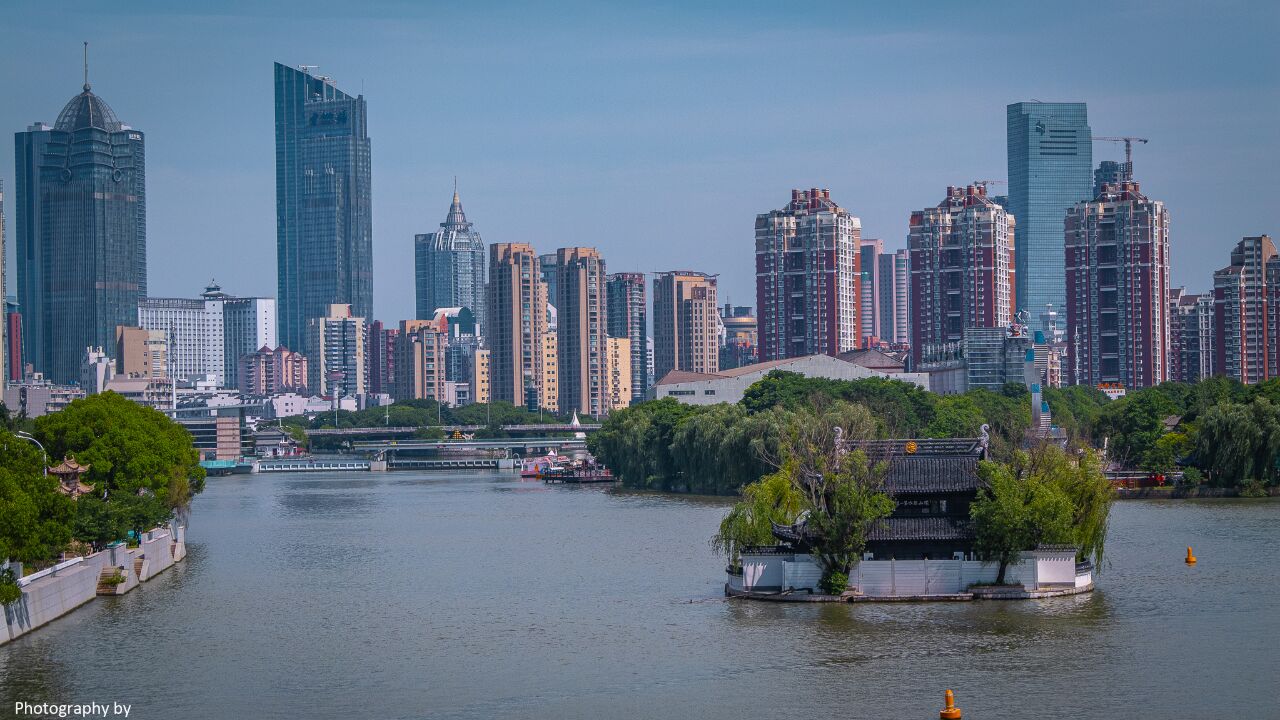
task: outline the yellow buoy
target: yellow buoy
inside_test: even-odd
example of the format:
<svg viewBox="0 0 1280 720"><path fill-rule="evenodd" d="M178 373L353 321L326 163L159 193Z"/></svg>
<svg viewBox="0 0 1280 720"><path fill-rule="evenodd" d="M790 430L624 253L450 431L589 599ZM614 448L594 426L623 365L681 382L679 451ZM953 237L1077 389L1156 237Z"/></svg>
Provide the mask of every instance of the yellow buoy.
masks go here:
<svg viewBox="0 0 1280 720"><path fill-rule="evenodd" d="M1188 545L1185 562L1189 565L1193 565L1197 563L1197 558L1193 555L1192 548Z"/></svg>
<svg viewBox="0 0 1280 720"><path fill-rule="evenodd" d="M940 720L961 720L962 716L960 708L955 707L953 690L947 689L945 695L945 706L939 713Z"/></svg>

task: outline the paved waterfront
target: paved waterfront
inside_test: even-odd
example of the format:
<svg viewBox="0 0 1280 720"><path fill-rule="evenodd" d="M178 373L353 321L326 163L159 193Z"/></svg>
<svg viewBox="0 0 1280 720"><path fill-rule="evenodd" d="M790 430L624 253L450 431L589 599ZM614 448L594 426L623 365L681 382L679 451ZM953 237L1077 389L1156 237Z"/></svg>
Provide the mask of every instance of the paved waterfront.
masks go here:
<svg viewBox="0 0 1280 720"><path fill-rule="evenodd" d="M754 603L722 599L723 563L706 544L728 500L631 494L607 488L520 483L505 475L348 474L211 477L191 520L188 560L125 597L99 599L53 624L0 649L0 717L8 716L15 702L122 702L134 706L130 718L568 718L935 717L947 686L970 719L1046 716L1152 718L1277 717L1274 678L1280 676L1280 501L1142 501L1116 504L1107 565L1094 594L1039 602L825 605ZM1187 545L1193 545L1200 565L1188 569L1181 561Z"/></svg>

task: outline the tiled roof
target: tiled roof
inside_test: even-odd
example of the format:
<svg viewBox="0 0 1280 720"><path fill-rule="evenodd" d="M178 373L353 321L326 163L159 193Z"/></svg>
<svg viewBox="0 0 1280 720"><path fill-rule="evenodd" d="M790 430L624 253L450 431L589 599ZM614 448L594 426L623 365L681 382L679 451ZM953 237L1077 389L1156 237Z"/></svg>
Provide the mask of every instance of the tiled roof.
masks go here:
<svg viewBox="0 0 1280 720"><path fill-rule="evenodd" d="M903 372L905 366L904 362L893 356L878 349L870 348L847 351L836 356L838 359L872 369L897 372Z"/></svg>
<svg viewBox="0 0 1280 720"><path fill-rule="evenodd" d="M977 489L981 482L976 471L979 457L972 455L951 456L901 455L891 459L885 479L885 489L891 495L914 494L925 494L972 491Z"/></svg>
<svg viewBox="0 0 1280 720"><path fill-rule="evenodd" d="M881 521L868 533L868 540L873 541L949 540L970 540L974 538L974 532L969 520L941 517L910 517L908 518L889 518Z"/></svg>

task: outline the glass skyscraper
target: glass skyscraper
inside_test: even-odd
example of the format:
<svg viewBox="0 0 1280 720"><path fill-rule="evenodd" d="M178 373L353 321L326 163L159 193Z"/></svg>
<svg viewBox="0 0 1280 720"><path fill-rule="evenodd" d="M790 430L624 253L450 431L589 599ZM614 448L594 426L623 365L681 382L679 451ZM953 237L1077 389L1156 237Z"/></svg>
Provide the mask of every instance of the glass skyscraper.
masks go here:
<svg viewBox="0 0 1280 720"><path fill-rule="evenodd" d="M372 316L372 259L370 143L366 126L366 105L363 96L352 97L336 88L330 78L311 74L309 66L297 69L274 63L277 198L278 303L279 341L292 349L303 347L309 320L326 316L331 305L350 305L353 317Z"/></svg>
<svg viewBox="0 0 1280 720"><path fill-rule="evenodd" d="M18 294L30 363L52 381L64 383L79 381L81 364L87 347L111 347L115 342L115 326L136 324L138 303L147 291L146 246L145 163L144 133L121 123L108 105L91 91L87 78L81 93L69 100L52 127L38 123L15 136L17 259Z"/></svg>
<svg viewBox="0 0 1280 720"><path fill-rule="evenodd" d="M486 265L486 247L480 235L466 219L456 190L446 219L436 233L415 235L415 279L417 320L431 320L439 308L465 307L475 315L483 334L484 326Z"/></svg>
<svg viewBox="0 0 1280 720"><path fill-rule="evenodd" d="M1007 147L1009 207L1016 221L1015 242L1016 306L1038 318L1050 304L1060 314L1066 303L1065 278L1065 221L1067 210L1076 203L1092 199L1093 178L1091 133L1085 103L1021 102L1007 105Z"/></svg>

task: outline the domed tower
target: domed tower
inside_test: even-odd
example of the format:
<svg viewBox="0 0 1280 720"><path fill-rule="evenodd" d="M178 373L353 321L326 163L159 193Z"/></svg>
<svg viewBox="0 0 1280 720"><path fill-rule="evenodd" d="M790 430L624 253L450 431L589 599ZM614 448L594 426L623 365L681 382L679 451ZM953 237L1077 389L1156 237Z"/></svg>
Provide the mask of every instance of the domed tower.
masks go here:
<svg viewBox="0 0 1280 720"><path fill-rule="evenodd" d="M69 100L52 127L38 123L18 135L18 195L25 200L18 207L18 289L28 352L36 370L57 382L78 382L85 348L113 346L116 327L137 325L138 302L147 293L144 133L122 123L103 99L93 93L88 79L87 50L83 90Z"/></svg>
<svg viewBox="0 0 1280 720"><path fill-rule="evenodd" d="M463 211L456 188L445 220L437 232L415 235L415 268L416 310L418 319L431 319L439 308L466 307L474 313L482 331L485 323L486 245Z"/></svg>

